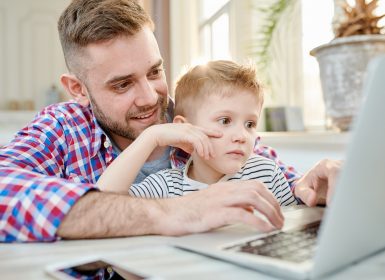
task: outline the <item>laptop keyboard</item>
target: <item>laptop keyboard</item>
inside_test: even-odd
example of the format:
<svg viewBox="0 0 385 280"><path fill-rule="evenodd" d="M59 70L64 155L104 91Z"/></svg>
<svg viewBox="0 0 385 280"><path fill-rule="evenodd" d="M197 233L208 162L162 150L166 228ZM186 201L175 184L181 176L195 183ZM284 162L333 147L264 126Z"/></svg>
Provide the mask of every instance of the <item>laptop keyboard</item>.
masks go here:
<svg viewBox="0 0 385 280"><path fill-rule="evenodd" d="M274 233L265 237L252 240L226 248L224 250L229 250L264 256L276 258L294 262L302 262L312 258L315 251L317 233L321 222L316 222L289 231Z"/></svg>

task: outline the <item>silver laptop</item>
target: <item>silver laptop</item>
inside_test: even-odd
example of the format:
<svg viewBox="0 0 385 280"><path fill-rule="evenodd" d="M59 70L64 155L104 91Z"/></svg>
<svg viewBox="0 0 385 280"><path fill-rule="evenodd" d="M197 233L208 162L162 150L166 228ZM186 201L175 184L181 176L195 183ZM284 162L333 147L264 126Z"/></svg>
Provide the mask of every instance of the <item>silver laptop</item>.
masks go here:
<svg viewBox="0 0 385 280"><path fill-rule="evenodd" d="M381 57L372 61L369 66L364 88L364 101L358 116L355 121L343 169L338 179L331 205L324 209L316 208L286 209L285 214L286 218L283 230L266 235L244 225L234 225L207 233L181 237L175 241L175 245L181 248L226 260L257 270L285 278L304 279L316 278L320 276L343 268L352 263L363 259L385 248L385 224L383 218L385 211L385 124L385 57ZM322 217L321 225L318 224Z"/></svg>

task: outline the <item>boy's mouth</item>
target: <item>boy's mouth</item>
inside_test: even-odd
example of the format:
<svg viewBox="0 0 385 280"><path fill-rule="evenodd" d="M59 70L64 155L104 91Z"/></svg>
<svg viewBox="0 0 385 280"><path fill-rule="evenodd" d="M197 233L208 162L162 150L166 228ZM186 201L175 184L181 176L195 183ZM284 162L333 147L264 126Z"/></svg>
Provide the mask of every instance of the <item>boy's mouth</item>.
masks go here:
<svg viewBox="0 0 385 280"><path fill-rule="evenodd" d="M232 156L241 157L242 157L246 154L241 150L233 150L226 153L227 154Z"/></svg>

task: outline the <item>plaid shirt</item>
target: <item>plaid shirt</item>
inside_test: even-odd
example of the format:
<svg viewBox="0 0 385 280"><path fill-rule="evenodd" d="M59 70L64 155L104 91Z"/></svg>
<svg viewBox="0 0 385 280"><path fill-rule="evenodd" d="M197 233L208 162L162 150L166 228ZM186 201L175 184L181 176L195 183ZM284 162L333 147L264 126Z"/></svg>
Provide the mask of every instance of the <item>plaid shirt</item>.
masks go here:
<svg viewBox="0 0 385 280"><path fill-rule="evenodd" d="M71 208L86 192L97 189L96 183L99 177L107 167L118 155L114 150L108 137L99 126L89 107L85 107L73 102L67 102L49 106L39 113L30 124L18 132L10 144L0 149L0 242L27 241L54 241L58 239L56 232L61 222ZM291 185L299 176L293 168L284 165L278 160L274 151L267 147L257 147L255 151L259 154L274 160L278 163ZM173 167L180 167L186 162L188 155L180 151L174 150L170 156Z"/></svg>

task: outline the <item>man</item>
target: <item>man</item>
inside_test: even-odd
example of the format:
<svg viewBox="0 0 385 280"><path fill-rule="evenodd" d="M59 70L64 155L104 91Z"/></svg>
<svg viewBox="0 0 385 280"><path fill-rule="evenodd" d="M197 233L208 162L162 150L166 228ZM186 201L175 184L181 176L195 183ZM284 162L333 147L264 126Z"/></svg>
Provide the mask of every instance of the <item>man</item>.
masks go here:
<svg viewBox="0 0 385 280"><path fill-rule="evenodd" d="M160 200L147 200L97 191L95 183L106 168L145 128L170 120L167 87L162 66L162 58L152 31L152 23L149 17L134 0L74 0L60 17L58 27L63 50L69 73L61 76L61 83L75 101L47 107L26 127L20 131L9 145L0 150L0 240L4 242L21 241L50 241L62 238L72 239L113 237L152 234L177 235L204 231L231 223L242 222L264 230L283 227L283 218L278 203L268 197L263 188L251 181L217 183L207 189L184 197ZM281 167L293 186L294 194L308 205L315 205L326 189L331 194L330 183L334 182L340 163L324 160L301 179L289 167ZM148 174L171 166L168 147L163 146L153 151L138 177L137 182ZM197 127L190 126L175 146L182 147L208 137ZM258 208L268 222L250 213L250 207ZM180 155L172 155L173 165L181 164ZM259 153L270 153L267 149L262 148Z"/></svg>

